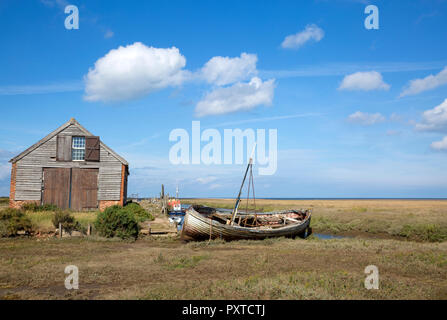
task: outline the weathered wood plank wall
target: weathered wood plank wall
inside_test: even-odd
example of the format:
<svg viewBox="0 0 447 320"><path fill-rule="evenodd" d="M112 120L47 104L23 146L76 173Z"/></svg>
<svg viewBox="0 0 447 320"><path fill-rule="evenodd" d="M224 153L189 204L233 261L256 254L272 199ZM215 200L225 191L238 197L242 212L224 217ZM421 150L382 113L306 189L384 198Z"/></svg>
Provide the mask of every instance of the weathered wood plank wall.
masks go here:
<svg viewBox="0 0 447 320"><path fill-rule="evenodd" d="M100 162L77 161L64 162L56 161L57 135L28 154L17 162L17 168L15 200L41 200L43 167L75 168L99 168L98 185L98 200L120 200L121 178L121 173L122 163L114 156L101 146L100 151ZM75 125L70 125L58 135L85 136L86 134Z"/></svg>

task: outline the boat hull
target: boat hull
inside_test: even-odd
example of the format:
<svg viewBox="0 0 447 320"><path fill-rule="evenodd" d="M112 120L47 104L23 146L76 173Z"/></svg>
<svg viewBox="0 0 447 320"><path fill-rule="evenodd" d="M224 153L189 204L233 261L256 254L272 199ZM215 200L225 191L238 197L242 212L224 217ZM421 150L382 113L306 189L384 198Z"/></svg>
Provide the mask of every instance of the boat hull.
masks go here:
<svg viewBox="0 0 447 320"><path fill-rule="evenodd" d="M218 239L231 240L252 239L252 240L276 237L292 237L299 236L305 233L306 229L309 227L311 218L310 214L300 223L287 225L277 228L256 228L244 227L236 225L232 225L224 224L209 218L191 208L186 211L181 234L182 239L187 241L192 240L199 240Z"/></svg>

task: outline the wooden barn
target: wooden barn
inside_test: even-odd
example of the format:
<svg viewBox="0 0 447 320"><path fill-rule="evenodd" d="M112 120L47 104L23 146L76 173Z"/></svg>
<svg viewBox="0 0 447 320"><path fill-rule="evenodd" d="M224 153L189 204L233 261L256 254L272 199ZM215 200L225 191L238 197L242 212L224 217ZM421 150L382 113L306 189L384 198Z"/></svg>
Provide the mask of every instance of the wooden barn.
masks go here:
<svg viewBox="0 0 447 320"><path fill-rule="evenodd" d="M127 197L127 178L129 174L128 162L103 143L98 136L93 135L73 119L64 124L41 140L10 160L12 164L10 194L10 207L19 208L25 203L52 204L64 209L69 208L76 211L102 209L115 204L124 205Z"/></svg>

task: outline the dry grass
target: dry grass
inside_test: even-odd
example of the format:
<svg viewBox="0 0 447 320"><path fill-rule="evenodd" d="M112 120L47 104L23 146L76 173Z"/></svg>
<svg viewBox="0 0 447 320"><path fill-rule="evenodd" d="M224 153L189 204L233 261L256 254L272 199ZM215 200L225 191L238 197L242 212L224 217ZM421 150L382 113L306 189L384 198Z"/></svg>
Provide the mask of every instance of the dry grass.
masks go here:
<svg viewBox="0 0 447 320"><path fill-rule="evenodd" d="M241 241L225 243L220 241L185 244L174 238L149 238L131 242L90 238L62 240L8 239L0 240L0 298L37 299L447 299L447 243L418 243L393 240L369 240L355 239L329 240L275 239L260 241ZM64 288L64 267L71 264L78 266L80 273L80 290L70 291ZM380 290L366 290L364 286L364 268L371 264L378 266L380 275Z"/></svg>
<svg viewBox="0 0 447 320"><path fill-rule="evenodd" d="M394 237L422 241L447 241L447 200L268 200L260 199L256 201L257 208L266 211L281 210L291 208L313 208L312 226L316 232L337 234L356 235L361 234L366 235ZM198 203L214 207L232 208L234 199L195 199L182 201L190 203ZM241 209L245 209L245 200L241 205Z"/></svg>
<svg viewBox="0 0 447 320"><path fill-rule="evenodd" d="M361 237L329 240L319 240L313 237L306 239L269 239L261 241L246 241L226 242L220 241L183 243L176 237L147 237L134 242L97 238L38 239L28 238L0 239L0 298L5 299L447 299L447 242L400 241L393 238L422 240L410 229L406 237L398 234L405 231L405 225L422 226L429 224L445 227L447 216L447 201L371 200L279 200L257 200L265 211L289 208L313 208L313 225L316 232L354 233ZM64 267L71 264L78 266L80 271L80 290L69 291L64 288ZM365 267L372 264L379 267L380 290L368 290L364 289ZM220 207L231 207L232 200L194 200L194 202ZM51 219L47 213L28 213L37 224L45 226ZM91 213L74 213L78 220L92 221L96 216ZM363 237L371 233L375 238ZM385 234L387 239L379 239Z"/></svg>
<svg viewBox="0 0 447 320"><path fill-rule="evenodd" d="M154 204L147 200L142 200L140 203L141 206L146 210L154 217L160 217L162 216L161 209L160 207Z"/></svg>
<svg viewBox="0 0 447 320"><path fill-rule="evenodd" d="M26 215L30 218L33 225L33 229L36 231L44 232L51 232L55 230L55 227L53 226L52 219L54 216L54 212L50 211L42 211L38 212L26 212ZM85 227L90 223L92 226L96 219L98 212L94 211L88 211L84 212L73 212L71 213L80 224Z"/></svg>
<svg viewBox="0 0 447 320"><path fill-rule="evenodd" d="M0 197L0 210L4 208L7 208L9 205L9 198L5 197Z"/></svg>

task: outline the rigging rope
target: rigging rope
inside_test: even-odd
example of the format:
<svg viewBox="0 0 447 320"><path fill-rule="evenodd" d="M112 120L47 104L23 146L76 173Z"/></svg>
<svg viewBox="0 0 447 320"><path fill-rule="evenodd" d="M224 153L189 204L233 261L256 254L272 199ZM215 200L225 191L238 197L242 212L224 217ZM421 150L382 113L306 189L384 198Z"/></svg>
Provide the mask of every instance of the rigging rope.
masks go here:
<svg viewBox="0 0 447 320"><path fill-rule="evenodd" d="M254 214L255 218L254 219L254 223L250 225L252 226L256 226L257 224L256 204L255 195L254 183L254 179L252 171L252 164L250 167L250 174L248 184L248 188L246 206L246 213L248 216L248 210L250 194L250 186L252 189L253 196L254 210ZM246 226L248 218L247 216L244 221L244 226Z"/></svg>

